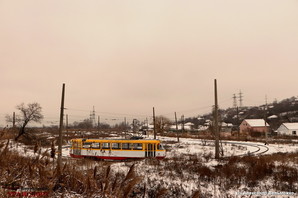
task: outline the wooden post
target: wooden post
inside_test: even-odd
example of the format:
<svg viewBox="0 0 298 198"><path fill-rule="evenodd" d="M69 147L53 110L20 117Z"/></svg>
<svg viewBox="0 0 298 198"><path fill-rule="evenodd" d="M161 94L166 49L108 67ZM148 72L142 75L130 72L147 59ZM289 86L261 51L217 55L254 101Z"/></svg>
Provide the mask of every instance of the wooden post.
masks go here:
<svg viewBox="0 0 298 198"><path fill-rule="evenodd" d="M126 121L126 117L124 117L124 127L125 139L127 138L127 132Z"/></svg>
<svg viewBox="0 0 298 198"><path fill-rule="evenodd" d="M182 123L181 132L183 136L184 130L184 115L182 115L181 118L181 125Z"/></svg>
<svg viewBox="0 0 298 198"><path fill-rule="evenodd" d="M266 120L267 116L267 100L266 102L266 106L264 108L264 120L265 124L264 122L265 128L265 145L269 144L268 143L268 138L267 131L268 133Z"/></svg>
<svg viewBox="0 0 298 198"><path fill-rule="evenodd" d="M214 117L214 124L215 140L215 158L218 159L219 159L219 139L218 122L218 106L217 89L217 82L215 78L214 83L214 90L215 100Z"/></svg>
<svg viewBox="0 0 298 198"><path fill-rule="evenodd" d="M153 118L154 132L154 139L156 139L156 127L155 124L156 126L155 119L155 110L153 106Z"/></svg>
<svg viewBox="0 0 298 198"><path fill-rule="evenodd" d="M15 127L15 123L16 121L15 116L15 112L13 112L13 130Z"/></svg>
<svg viewBox="0 0 298 198"><path fill-rule="evenodd" d="M69 137L68 124L68 114L66 114L66 132L68 139Z"/></svg>
<svg viewBox="0 0 298 198"><path fill-rule="evenodd" d="M62 161L62 134L63 124L64 108L64 103L65 89L65 85L63 82L62 93L61 103L60 114L60 120L59 133L58 150L58 161L57 159L58 165L57 163L58 169L58 173L59 177L61 175Z"/></svg>
<svg viewBox="0 0 298 198"><path fill-rule="evenodd" d="M146 127L147 129L146 134L148 138L149 136L149 127L148 118L146 116Z"/></svg>
<svg viewBox="0 0 298 198"><path fill-rule="evenodd" d="M98 116L97 128L98 132L98 137L100 134L100 116Z"/></svg>
<svg viewBox="0 0 298 198"><path fill-rule="evenodd" d="M179 141L179 134L178 129L177 116L175 111L175 122L176 126L177 138L178 143Z"/></svg>
<svg viewBox="0 0 298 198"><path fill-rule="evenodd" d="M240 128L239 123L240 125L239 120L239 109L237 105L237 128L238 142L240 138Z"/></svg>
<svg viewBox="0 0 298 198"><path fill-rule="evenodd" d="M136 130L135 123L136 119L133 119L133 124L132 122L133 128L133 135L136 136Z"/></svg>

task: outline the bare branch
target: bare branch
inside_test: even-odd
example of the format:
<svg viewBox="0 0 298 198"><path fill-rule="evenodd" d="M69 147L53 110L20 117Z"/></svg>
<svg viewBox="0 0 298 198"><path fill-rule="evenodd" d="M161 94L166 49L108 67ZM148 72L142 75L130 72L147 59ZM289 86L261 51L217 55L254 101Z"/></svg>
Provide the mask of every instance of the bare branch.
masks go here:
<svg viewBox="0 0 298 198"><path fill-rule="evenodd" d="M25 129L28 123L32 121L32 122L36 122L40 123L43 118L43 116L41 112L42 110L42 106L41 108L40 104L35 102L36 103L29 103L27 106L23 103L20 104L15 107L20 111L21 115L20 117L21 123L21 127L19 133L19 135L15 138L16 140L22 135L25 133Z"/></svg>

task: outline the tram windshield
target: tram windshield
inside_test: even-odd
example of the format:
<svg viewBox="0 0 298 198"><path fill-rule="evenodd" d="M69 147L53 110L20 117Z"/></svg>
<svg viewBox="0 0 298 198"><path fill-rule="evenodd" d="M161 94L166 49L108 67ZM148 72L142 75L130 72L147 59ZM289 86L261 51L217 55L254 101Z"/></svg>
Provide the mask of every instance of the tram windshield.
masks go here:
<svg viewBox="0 0 298 198"><path fill-rule="evenodd" d="M158 150L164 150L164 148L162 144L158 144Z"/></svg>

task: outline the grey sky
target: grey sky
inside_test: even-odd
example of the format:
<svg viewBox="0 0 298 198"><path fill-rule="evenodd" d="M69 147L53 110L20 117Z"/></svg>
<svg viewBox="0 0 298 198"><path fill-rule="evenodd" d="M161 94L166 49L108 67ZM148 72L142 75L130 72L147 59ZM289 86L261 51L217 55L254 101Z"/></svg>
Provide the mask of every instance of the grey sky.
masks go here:
<svg viewBox="0 0 298 198"><path fill-rule="evenodd" d="M93 106L102 119L122 118L126 115L131 118L138 115L151 116L153 106L155 106L157 115L164 114L172 119L174 110L189 117L208 112L213 104L213 79L218 79L219 105L224 108L232 106L232 96L241 89L244 94L244 105L258 105L263 103L267 94L269 102L276 98L278 100L297 95L298 51L298 0L245 0L211 1L195 0L183 1L173 0L155 1L133 0L129 1L117 0L112 1L92 0L87 1L69 0L58 1L46 0L40 1L0 0L0 85L1 89L0 118L0 126L5 126L4 115L15 111L15 106L23 102L39 102L43 108L45 123L59 120L59 111L62 83L66 83L66 105L71 121L87 118Z"/></svg>

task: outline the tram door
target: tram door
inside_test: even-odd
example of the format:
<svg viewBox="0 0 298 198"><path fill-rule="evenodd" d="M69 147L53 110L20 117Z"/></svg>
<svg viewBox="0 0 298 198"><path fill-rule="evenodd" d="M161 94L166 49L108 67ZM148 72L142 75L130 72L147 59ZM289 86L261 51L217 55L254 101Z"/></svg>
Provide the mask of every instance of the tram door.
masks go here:
<svg viewBox="0 0 298 198"><path fill-rule="evenodd" d="M156 145L154 144L147 144L146 146L145 157L155 157L156 155Z"/></svg>
<svg viewBox="0 0 298 198"><path fill-rule="evenodd" d="M81 150L82 144L80 142L74 141L73 144L73 154L76 155L81 155Z"/></svg>

